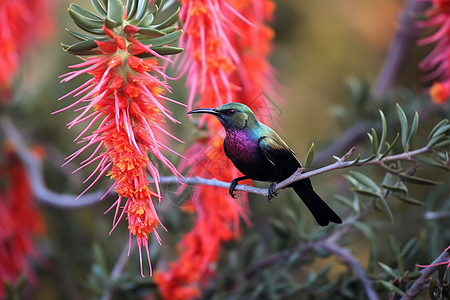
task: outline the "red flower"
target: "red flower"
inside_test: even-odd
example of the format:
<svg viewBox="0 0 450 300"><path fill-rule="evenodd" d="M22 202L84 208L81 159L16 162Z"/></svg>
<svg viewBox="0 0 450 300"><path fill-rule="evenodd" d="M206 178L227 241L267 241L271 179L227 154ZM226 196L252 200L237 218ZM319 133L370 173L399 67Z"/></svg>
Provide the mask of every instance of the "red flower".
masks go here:
<svg viewBox="0 0 450 300"><path fill-rule="evenodd" d="M112 30L103 25L103 30L110 40L104 41L94 41L98 48L91 49L96 55L89 56L85 62L69 67L77 69L62 76L62 82L66 82L86 73L93 77L73 91L62 97L62 99L74 94L82 98L57 112L71 108L81 104L86 104L76 110L81 112L68 126L70 128L77 124L90 120L86 127L76 139L87 144L67 158L70 162L90 147L96 146L89 158L82 162L80 169L93 163L97 163L95 170L85 181L89 180L97 173L99 174L80 196L94 184L105 173L114 180L113 187L119 196L110 209L115 208L113 230L126 212L129 232L136 237L139 248L142 275L142 261L141 246L145 247L151 269L148 245L149 235L152 231L160 242L156 227L160 226L164 228L156 212L153 202L155 198L161 200L159 185L159 174L154 162L147 156L148 151L177 177L181 176L173 165L161 152L163 148L176 153L154 137L159 132L172 136L160 126L167 119L179 123L162 103L165 100L174 101L164 96L164 91L170 91L165 73L156 58L141 59L130 49L141 48L147 54L166 59L132 36L136 31L132 27L126 26L127 30ZM150 183L147 178L147 169L153 179L154 189L149 188ZM81 138L90 129L91 133ZM72 48L67 47L67 52Z"/></svg>
<svg viewBox="0 0 450 300"><path fill-rule="evenodd" d="M53 27L53 0L15 0L13 1L0 1L0 56L2 59L0 66L0 100L5 102L9 100L9 90L17 72L24 53L33 47L35 43L40 42L54 32Z"/></svg>
<svg viewBox="0 0 450 300"><path fill-rule="evenodd" d="M421 45L436 43L434 49L420 62L419 66L422 70L431 72L423 78L426 80L440 80L435 82L430 90L430 96L435 103L444 104L447 100L450 87L450 41L449 37L450 31L450 2L442 0L432 0L434 7L428 11L429 19L425 21L418 22L420 27L433 27L437 26L441 27L430 36L419 41L420 46Z"/></svg>
<svg viewBox="0 0 450 300"><path fill-rule="evenodd" d="M26 171L12 149L6 147L5 156L5 164L0 165L0 180L3 184L0 188L0 282L4 282L14 284L20 275L24 275L30 282L35 282L37 279L30 264L30 259L40 259L35 246L35 237L44 233L44 226L40 212L33 202L32 192ZM0 284L0 298L4 298L4 285Z"/></svg>

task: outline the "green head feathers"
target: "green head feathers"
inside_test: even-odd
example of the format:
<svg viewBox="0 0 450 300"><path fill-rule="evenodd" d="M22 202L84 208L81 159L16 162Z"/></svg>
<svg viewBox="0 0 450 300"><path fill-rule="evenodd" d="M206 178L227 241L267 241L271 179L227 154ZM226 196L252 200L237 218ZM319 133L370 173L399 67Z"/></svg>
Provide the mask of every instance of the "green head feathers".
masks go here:
<svg viewBox="0 0 450 300"><path fill-rule="evenodd" d="M210 114L215 115L226 129L243 129L246 127L252 128L255 125L259 123L250 108L243 104L234 102L225 104L213 109L207 108L191 110L188 114L197 113L206 113Z"/></svg>

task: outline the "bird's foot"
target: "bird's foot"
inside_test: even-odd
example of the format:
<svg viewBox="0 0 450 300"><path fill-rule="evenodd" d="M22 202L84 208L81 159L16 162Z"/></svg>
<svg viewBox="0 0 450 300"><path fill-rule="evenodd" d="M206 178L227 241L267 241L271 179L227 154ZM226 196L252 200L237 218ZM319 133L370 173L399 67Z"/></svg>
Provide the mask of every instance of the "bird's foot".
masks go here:
<svg viewBox="0 0 450 300"><path fill-rule="evenodd" d="M229 193L232 198L236 199L234 191L235 188L238 183L238 178L236 178L232 180L229 187Z"/></svg>
<svg viewBox="0 0 450 300"><path fill-rule="evenodd" d="M268 201L271 202L272 202L271 199L272 199L278 195L278 191L275 191L275 188L277 184L278 183L274 182L269 186L268 191Z"/></svg>

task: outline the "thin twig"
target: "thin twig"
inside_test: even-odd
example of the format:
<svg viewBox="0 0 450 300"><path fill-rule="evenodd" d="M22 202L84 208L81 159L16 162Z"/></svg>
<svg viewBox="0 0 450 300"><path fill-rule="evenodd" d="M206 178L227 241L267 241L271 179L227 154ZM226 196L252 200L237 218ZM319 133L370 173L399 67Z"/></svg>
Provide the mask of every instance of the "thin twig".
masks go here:
<svg viewBox="0 0 450 300"><path fill-rule="evenodd" d="M86 194L75 201L76 195L64 193L57 193L47 188L44 181L41 161L35 158L26 145L19 131L7 116L2 115L0 119L2 130L7 139L13 146L18 156L27 170L27 174L35 196L40 202L54 206L69 208L73 208L91 205L98 202L104 193L101 191Z"/></svg>
<svg viewBox="0 0 450 300"><path fill-rule="evenodd" d="M430 211L425 213L424 218L426 220L441 220L450 219L450 212L434 212Z"/></svg>
<svg viewBox="0 0 450 300"><path fill-rule="evenodd" d="M364 269L357 258L353 255L346 249L340 246L335 243L332 243L325 241L319 243L319 246L331 252L335 255L341 259L347 264L355 271L363 286L365 290L368 300L375 300L379 299L372 285L372 281L366 277Z"/></svg>
<svg viewBox="0 0 450 300"><path fill-rule="evenodd" d="M130 250L129 249L130 245L126 244L123 248L118 259L117 260L112 270L109 278L110 280L109 285L102 297L101 300L107 300L112 299L112 297L116 289L116 284L122 273L129 259L129 255L128 254ZM131 243L131 247L135 247L135 243Z"/></svg>
<svg viewBox="0 0 450 300"><path fill-rule="evenodd" d="M421 274L415 281L408 289L405 294L400 300L411 300L418 296L428 285L432 274L437 271L438 268L441 264L450 260L450 251L448 251L449 247L443 252L428 266L421 270Z"/></svg>

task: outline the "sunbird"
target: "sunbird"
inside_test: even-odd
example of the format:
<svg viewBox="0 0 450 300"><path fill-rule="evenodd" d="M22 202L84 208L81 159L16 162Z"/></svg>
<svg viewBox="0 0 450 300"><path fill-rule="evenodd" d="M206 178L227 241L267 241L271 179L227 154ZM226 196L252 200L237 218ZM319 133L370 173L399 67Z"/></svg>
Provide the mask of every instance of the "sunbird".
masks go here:
<svg viewBox="0 0 450 300"><path fill-rule="evenodd" d="M200 113L213 114L225 128L226 136L223 143L226 156L231 160L234 165L244 176L233 179L229 188L229 194L234 197L234 190L239 181L246 179L268 182L272 183L269 189L269 197L272 197L273 186L292 175L301 165L295 154L274 130L257 120L251 109L244 104L232 102L220 106L216 108L204 108L192 110L187 114ZM288 187L292 187L310 211L319 225L326 226L329 222L342 223L340 217L314 192L310 179L306 178L292 183Z"/></svg>

